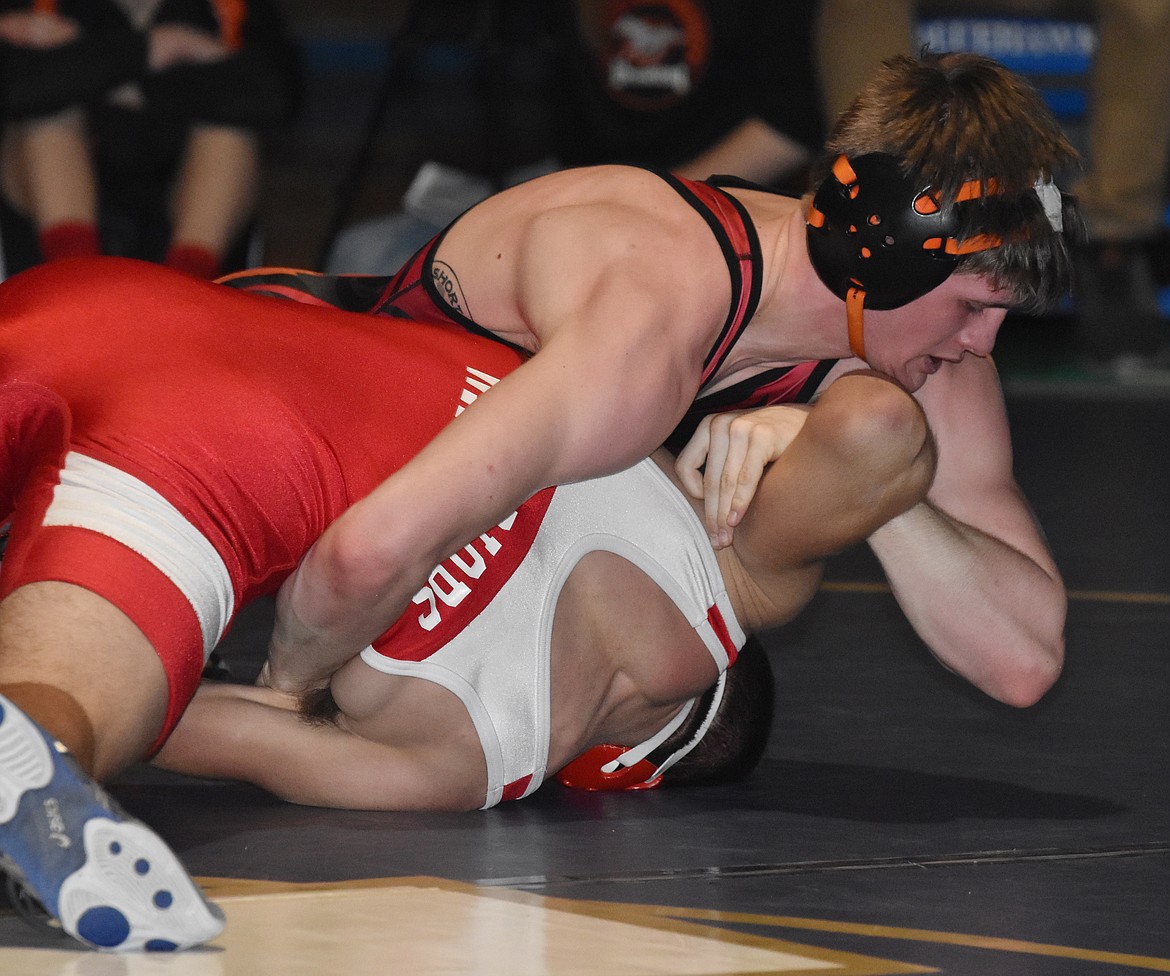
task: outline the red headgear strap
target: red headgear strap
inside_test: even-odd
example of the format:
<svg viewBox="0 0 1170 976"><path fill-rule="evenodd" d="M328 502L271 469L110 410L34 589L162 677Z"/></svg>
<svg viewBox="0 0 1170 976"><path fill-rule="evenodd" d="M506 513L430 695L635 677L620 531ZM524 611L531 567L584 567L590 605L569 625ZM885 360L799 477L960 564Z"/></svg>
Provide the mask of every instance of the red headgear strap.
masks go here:
<svg viewBox="0 0 1170 976"><path fill-rule="evenodd" d="M557 780L565 787L590 791L619 791L652 789L660 785L662 779L653 763L646 759L641 759L631 766L622 765L616 761L628 751L626 747L609 744L593 746L560 770L556 775Z"/></svg>
<svg viewBox="0 0 1170 976"><path fill-rule="evenodd" d="M568 787L593 791L611 791L653 789L660 785L666 771L695 748L710 728L719 711L726 685L726 670L703 696L686 703L665 727L648 740L632 748L608 744L592 747L560 770L556 777L561 784ZM683 724L696 708L701 709L702 717L696 730L683 745L658 761L651 758Z"/></svg>

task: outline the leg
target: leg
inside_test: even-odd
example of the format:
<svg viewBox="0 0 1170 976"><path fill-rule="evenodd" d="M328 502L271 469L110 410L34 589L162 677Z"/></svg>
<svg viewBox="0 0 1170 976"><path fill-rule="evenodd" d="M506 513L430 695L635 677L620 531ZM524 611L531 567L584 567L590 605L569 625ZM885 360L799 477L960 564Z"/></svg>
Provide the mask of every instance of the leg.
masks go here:
<svg viewBox="0 0 1170 976"><path fill-rule="evenodd" d="M117 607L88 590L70 584L48 581L24 585L0 603L0 691L67 747L89 774L105 780L142 757L160 731L167 700L167 680L160 660L139 629Z"/></svg>
<svg viewBox="0 0 1170 976"><path fill-rule="evenodd" d="M70 935L100 948L165 950L195 945L214 937L222 927L222 914L204 900L172 852L149 829L123 812L87 774L111 775L143 755L161 729L167 701L167 679L160 660L137 627L115 606L85 589L65 583L37 581L17 589L0 604L0 849L4 866L16 873Z"/></svg>
<svg viewBox="0 0 1170 976"><path fill-rule="evenodd" d="M100 246L97 228L98 194L95 173L91 161L86 119L81 109L70 109L52 116L13 125L4 135L3 190L13 207L31 220L37 232L43 256L47 260L76 255L99 253Z"/></svg>
<svg viewBox="0 0 1170 976"><path fill-rule="evenodd" d="M165 263L207 278L216 277L225 252L253 216L259 177L260 155L257 137L245 130L220 126L197 126L191 130L184 159L176 183L173 202L173 230L171 248Z"/></svg>

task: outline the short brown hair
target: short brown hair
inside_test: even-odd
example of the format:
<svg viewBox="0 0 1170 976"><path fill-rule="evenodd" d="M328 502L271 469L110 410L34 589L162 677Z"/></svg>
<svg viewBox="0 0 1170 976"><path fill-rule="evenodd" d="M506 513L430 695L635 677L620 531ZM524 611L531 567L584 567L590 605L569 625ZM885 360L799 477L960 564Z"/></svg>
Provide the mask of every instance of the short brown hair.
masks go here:
<svg viewBox="0 0 1170 976"><path fill-rule="evenodd" d="M938 191L943 207L953 203L963 182L994 183L998 192L982 196L974 205L964 204L960 240L987 233L1002 238L1002 246L961 256L956 271L989 277L999 287L1011 291L1020 310L1036 312L1051 310L1072 285L1069 247L1084 236L1074 200L1064 198L1064 234L1054 230L1034 189L1036 181L1052 179L1076 165L1079 157L1039 93L1027 81L995 61L974 53L923 53L918 59L900 55L886 61L838 120L811 174L813 190L830 174L833 163L841 153L852 159L875 151L895 157L907 175L913 174Z"/></svg>
<svg viewBox="0 0 1170 976"><path fill-rule="evenodd" d="M734 782L744 778L754 769L764 754L771 732L775 697L774 675L767 652L756 636L749 636L734 664L726 672L724 692L715 717L706 733L691 751L665 772L664 786L708 786ZM695 735L698 722L704 717L696 708L693 715L660 749L665 754L682 745Z"/></svg>

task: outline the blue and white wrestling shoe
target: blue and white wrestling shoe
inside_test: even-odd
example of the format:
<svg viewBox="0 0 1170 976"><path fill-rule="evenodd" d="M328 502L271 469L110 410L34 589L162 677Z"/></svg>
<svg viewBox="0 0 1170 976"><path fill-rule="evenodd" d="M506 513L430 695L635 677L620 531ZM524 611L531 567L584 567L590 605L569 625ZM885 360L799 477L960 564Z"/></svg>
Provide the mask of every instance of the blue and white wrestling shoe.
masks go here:
<svg viewBox="0 0 1170 976"><path fill-rule="evenodd" d="M195 946L214 938L225 925L221 909L206 900L172 851L153 831L124 812L104 790L81 770L69 753L5 697L0 695L0 867L12 874L69 935L101 951L171 951Z"/></svg>

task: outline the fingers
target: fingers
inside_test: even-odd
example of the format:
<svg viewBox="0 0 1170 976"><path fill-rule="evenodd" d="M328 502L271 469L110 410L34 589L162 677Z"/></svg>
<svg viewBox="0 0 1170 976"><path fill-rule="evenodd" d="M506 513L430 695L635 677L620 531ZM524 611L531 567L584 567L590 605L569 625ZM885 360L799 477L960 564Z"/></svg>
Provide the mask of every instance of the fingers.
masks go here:
<svg viewBox="0 0 1170 976"><path fill-rule="evenodd" d="M296 698L312 685L303 685L287 679L278 673L274 673L270 661L266 659L255 681L257 687L264 688L279 695Z"/></svg>
<svg viewBox="0 0 1170 976"><path fill-rule="evenodd" d="M676 459L675 469L686 491L694 498L704 500L704 525L715 547L719 548L730 543L730 534L720 535L720 529L725 521L721 516L721 482L728 464L728 456L732 449L728 435L728 415L712 415L703 418L691 438ZM724 499L724 510L729 499Z"/></svg>
<svg viewBox="0 0 1170 976"><path fill-rule="evenodd" d="M703 418L691 438L675 460L675 470L686 491L694 498L702 498L704 494L703 474L702 470L706 462L709 443L711 416Z"/></svg>
<svg viewBox="0 0 1170 976"><path fill-rule="evenodd" d="M777 454L771 428L759 424L752 414L730 414L723 417L714 441L725 447L721 465L713 469L709 462L709 494L705 500L712 539L717 548L730 545L735 527L742 519L756 493L756 489L765 469Z"/></svg>
<svg viewBox="0 0 1170 976"><path fill-rule="evenodd" d="M760 481L767 467L775 458L769 429L754 426L746 427L732 423L732 444L737 446L734 451L735 463L729 463L725 469L720 488L720 524L732 528L739 524L754 498Z"/></svg>
<svg viewBox="0 0 1170 976"><path fill-rule="evenodd" d="M729 464L737 464L737 451L730 440L728 419L726 415L718 415L711 418L710 432L707 461L703 473L703 497L705 526L716 549L730 544L730 534L721 534L721 529L726 528L725 521L726 500L722 495L722 487Z"/></svg>
<svg viewBox="0 0 1170 976"><path fill-rule="evenodd" d="M730 544L733 530L753 496L767 458L766 436L761 437L761 432L753 433L756 425L739 412L705 416L676 461L676 471L691 497L702 499L704 524L714 546L719 549Z"/></svg>
<svg viewBox="0 0 1170 976"><path fill-rule="evenodd" d="M715 548L730 546L735 526L740 523L754 498L760 481L768 466L781 456L802 428L809 411L805 405L782 405L751 411L730 412L705 417L676 462L676 469L687 490L692 496L703 500L705 526Z"/></svg>

